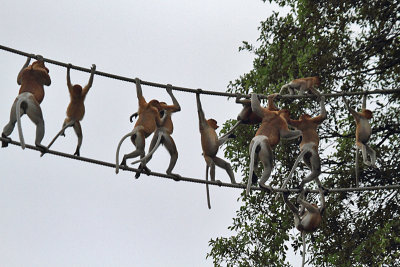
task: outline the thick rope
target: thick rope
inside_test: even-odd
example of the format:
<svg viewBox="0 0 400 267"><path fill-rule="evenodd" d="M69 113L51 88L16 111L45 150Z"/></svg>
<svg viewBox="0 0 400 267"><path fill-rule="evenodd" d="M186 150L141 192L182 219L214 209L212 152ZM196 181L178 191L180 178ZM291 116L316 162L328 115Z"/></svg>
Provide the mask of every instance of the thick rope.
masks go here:
<svg viewBox="0 0 400 267"><path fill-rule="evenodd" d="M326 190L330 193L364 191L387 190L393 190L400 189L400 184L394 184L396 185L378 186L365 187L349 188L333 188ZM116 165L115 164L98 160L74 155L52 150L48 150L45 154L51 154L72 159L91 163L108 167L115 169ZM233 188L246 189L246 184L236 184L226 183L214 181L209 181L187 177L180 177L178 181L193 182L191 183L207 184L222 187L228 187ZM176 176L169 175L161 173L154 172L150 172L149 175L164 178L176 180ZM298 193L302 190L298 189L293 189L273 188L273 192L285 192ZM120 169L136 173L140 173L140 170L138 169L125 166L120 166ZM0 137L0 141L4 141L17 146L21 146L20 143L6 138ZM41 152L41 150L35 146L30 145L26 144L26 148L37 151ZM251 189L260 191L265 190L258 187L252 186ZM313 193L319 193L319 190L308 190L308 192Z"/></svg>
<svg viewBox="0 0 400 267"><path fill-rule="evenodd" d="M244 98L250 98L250 95L237 94L231 93L222 92L205 90L188 88L176 86L171 86L167 84L163 84L141 80L140 83L143 85L160 88L167 88L168 86L173 90L186 92L229 97L233 97L240 96ZM384 94L400 93L400 89L381 90L377 89L377 90L357 92L349 92L335 93L321 94L321 96L330 97L336 97L356 95ZM69 65L73 69L78 70L84 72L91 73L91 69L78 66L76 66L46 58L43 58L44 61L49 63L67 68ZM95 74L98 75L110 78L124 81L132 83L135 83L135 79L98 71L95 71ZM23 56L35 58L38 56L28 53L18 50L1 45L0 44L0 49ZM315 98L315 95L279 95L276 99L291 98L289 99L300 98ZM260 95L258 96L265 99L268 97L265 95Z"/></svg>

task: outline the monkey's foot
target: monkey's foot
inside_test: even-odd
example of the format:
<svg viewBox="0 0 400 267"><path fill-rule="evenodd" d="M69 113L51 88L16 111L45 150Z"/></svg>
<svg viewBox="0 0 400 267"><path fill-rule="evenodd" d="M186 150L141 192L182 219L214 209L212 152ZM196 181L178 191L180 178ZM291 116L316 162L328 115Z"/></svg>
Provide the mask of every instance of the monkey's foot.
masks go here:
<svg viewBox="0 0 400 267"><path fill-rule="evenodd" d="M260 188L261 188L269 193L275 192L274 191L271 186L269 186L263 183L259 182L259 184Z"/></svg>
<svg viewBox="0 0 400 267"><path fill-rule="evenodd" d="M7 137L3 132L1 136L3 136L1 137L6 139L9 141L2 141L2 147L8 147L8 143L11 142L12 139L8 137Z"/></svg>
<svg viewBox="0 0 400 267"><path fill-rule="evenodd" d="M235 134L231 134L227 137L230 138L232 138L233 139L237 137Z"/></svg>
<svg viewBox="0 0 400 267"><path fill-rule="evenodd" d="M42 154L44 154L48 152L49 150L47 147L40 144L35 144L35 145L39 150L41 153Z"/></svg>
<svg viewBox="0 0 400 267"><path fill-rule="evenodd" d="M283 194L282 195L284 199L288 199L288 197L290 194L290 192L289 191L285 191L281 193Z"/></svg>
<svg viewBox="0 0 400 267"><path fill-rule="evenodd" d="M80 151L81 150L77 149L74 154L76 156L80 157Z"/></svg>
<svg viewBox="0 0 400 267"><path fill-rule="evenodd" d="M166 174L172 176L173 176L173 180L178 181L182 180L181 179L181 175L170 172L167 171Z"/></svg>
<svg viewBox="0 0 400 267"><path fill-rule="evenodd" d="M329 189L324 186L321 185L321 187L319 187L320 191L321 189L325 197L326 196L327 196L329 192Z"/></svg>
<svg viewBox="0 0 400 267"><path fill-rule="evenodd" d="M214 181L218 184L217 185L221 187L222 186L222 182L220 180L216 180Z"/></svg>

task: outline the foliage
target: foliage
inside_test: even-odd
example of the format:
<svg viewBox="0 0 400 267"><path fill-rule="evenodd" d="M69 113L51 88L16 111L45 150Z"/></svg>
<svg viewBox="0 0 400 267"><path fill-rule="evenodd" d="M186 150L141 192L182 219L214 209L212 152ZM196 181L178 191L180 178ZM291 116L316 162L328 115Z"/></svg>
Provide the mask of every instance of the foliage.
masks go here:
<svg viewBox="0 0 400 267"><path fill-rule="evenodd" d="M275 13L260 24L260 36L256 46L245 42L239 50L249 51L255 54L253 69L228 85L228 91L245 94L252 92L268 94L279 91L281 86L294 78L318 75L322 79L321 92L348 92L378 89L399 89L400 75L400 1L371 0L321 1L297 0L270 0L287 9ZM308 236L307 263L316 266L400 266L400 199L398 191L381 190L352 193L331 193L326 197L327 207L320 229ZM213 239L209 242L211 249L207 256L212 258L215 266L290 266L286 261L287 244L298 250L301 246L300 234L293 230L293 218L281 200L274 201L276 196L254 191L249 198L242 193L240 199L243 204L229 228L233 236ZM372 122L373 134L369 143L377 151L379 171L365 166L360 158L360 186L400 184L400 115L399 95L369 96L367 107L375 111ZM346 110L341 98L327 98L328 118L318 130L321 138L320 149L323 174L319 177L327 188L345 188L354 186L354 120ZM247 182L248 164L248 145L256 129L242 124L236 133L238 137L227 144L225 156L230 159L235 170L243 174L243 181ZM275 169L269 181L271 185L278 186L289 171L299 151L297 142L282 142L275 150ZM290 109L292 118L304 113L318 115L318 106L315 100L280 101L279 106ZM309 171L301 166L289 185L294 188ZM361 108L361 97L347 97L356 110ZM227 121L223 130L228 130L235 121Z"/></svg>

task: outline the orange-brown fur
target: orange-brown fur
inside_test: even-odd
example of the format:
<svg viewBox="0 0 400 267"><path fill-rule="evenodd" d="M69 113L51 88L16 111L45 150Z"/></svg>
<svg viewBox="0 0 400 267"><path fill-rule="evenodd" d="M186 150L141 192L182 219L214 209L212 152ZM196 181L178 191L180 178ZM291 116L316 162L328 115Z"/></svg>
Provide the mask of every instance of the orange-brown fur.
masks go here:
<svg viewBox="0 0 400 267"><path fill-rule="evenodd" d="M43 61L35 61L30 65L22 70L19 74L17 80L19 85L21 85L19 92L19 94L26 92L32 93L39 104L43 101L45 93L43 85L49 86L51 84L51 80L49 74L49 70L45 66Z"/></svg>

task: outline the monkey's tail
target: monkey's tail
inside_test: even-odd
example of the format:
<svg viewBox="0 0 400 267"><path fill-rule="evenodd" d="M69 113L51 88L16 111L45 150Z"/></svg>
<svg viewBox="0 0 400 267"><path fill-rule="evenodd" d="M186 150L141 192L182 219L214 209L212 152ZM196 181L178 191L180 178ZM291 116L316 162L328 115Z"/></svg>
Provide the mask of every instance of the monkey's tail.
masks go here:
<svg viewBox="0 0 400 267"><path fill-rule="evenodd" d="M302 263L302 267L304 267L305 261L306 244L305 241L305 231L302 231L302 238L303 248Z"/></svg>
<svg viewBox="0 0 400 267"><path fill-rule="evenodd" d="M206 186L207 200L208 208L211 209L210 198L209 190L209 186L208 183L207 184L206 182ZM208 181L208 179L209 167L207 163L206 166L206 181L207 183Z"/></svg>
<svg viewBox="0 0 400 267"><path fill-rule="evenodd" d="M357 146L356 145L355 160L355 176L356 182L355 180L356 186L357 187L359 187L359 150Z"/></svg>
<svg viewBox="0 0 400 267"><path fill-rule="evenodd" d="M255 157L256 151L258 146L262 145L263 140L264 141L267 141L268 139L267 137L262 135L258 135L253 138L252 141L254 141L252 148L250 152L250 159L249 176L246 191L246 195L249 196L251 188L252 177L253 175L254 169Z"/></svg>
<svg viewBox="0 0 400 267"><path fill-rule="evenodd" d="M303 149L297 158L289 174L284 181L284 183L282 185L281 189L284 189L292 176L300 161L307 152L311 151L312 150L307 147L303 147ZM277 200L279 196L279 193L275 198L275 200Z"/></svg>
<svg viewBox="0 0 400 267"><path fill-rule="evenodd" d="M160 131L158 135L156 143L152 150L148 152L148 154L142 158L131 163L132 165L137 163L140 162L145 162L157 149L161 143L161 140L163 136L163 132Z"/></svg>
<svg viewBox="0 0 400 267"><path fill-rule="evenodd" d="M48 150L60 135L64 132L66 128L71 127L73 124L74 126L75 120L72 120L63 127L62 128L52 140L47 147L47 151ZM40 156L41 157L46 153L44 153L42 152Z"/></svg>
<svg viewBox="0 0 400 267"><path fill-rule="evenodd" d="M282 86L280 91L279 94L280 95L282 95L284 91L284 90L289 88L290 84L286 84Z"/></svg>
<svg viewBox="0 0 400 267"><path fill-rule="evenodd" d="M23 135L21 123L21 106L24 102L26 104L27 99L28 101L28 96L25 94L20 94L17 98L16 108L17 124L19 136L21 147L23 150L26 147Z"/></svg>
<svg viewBox="0 0 400 267"><path fill-rule="evenodd" d="M129 137L132 136L138 132L139 128L140 127L136 127L129 133L124 136L123 136L118 145L116 152L116 169L115 171L117 175L119 171L119 154L120 148L124 140Z"/></svg>

